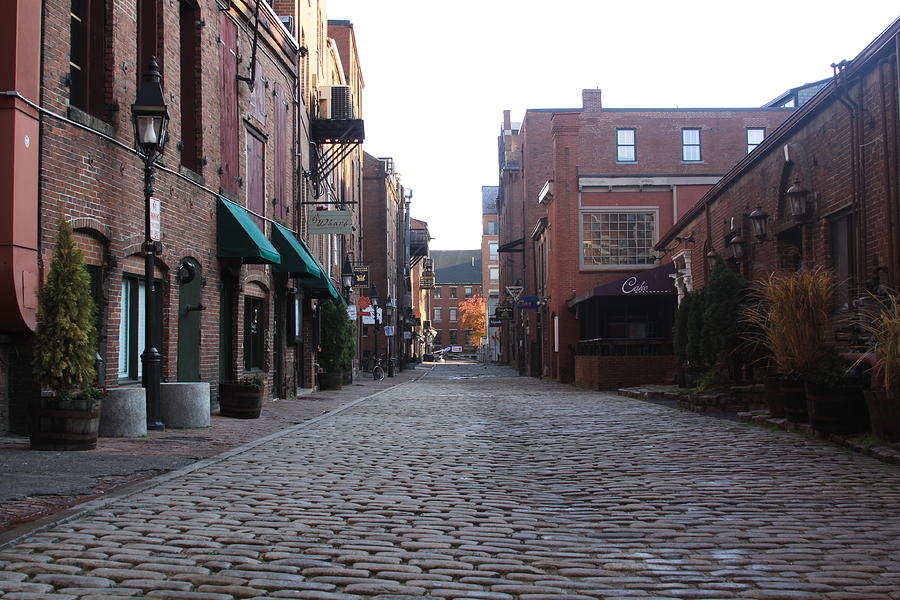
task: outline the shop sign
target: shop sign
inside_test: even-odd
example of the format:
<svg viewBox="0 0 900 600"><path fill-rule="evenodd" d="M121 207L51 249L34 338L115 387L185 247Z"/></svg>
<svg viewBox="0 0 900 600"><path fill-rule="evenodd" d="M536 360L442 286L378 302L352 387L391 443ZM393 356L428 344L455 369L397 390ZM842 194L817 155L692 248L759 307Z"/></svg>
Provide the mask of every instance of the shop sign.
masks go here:
<svg viewBox="0 0 900 600"><path fill-rule="evenodd" d="M354 281L351 287L370 287L369 278L369 265L354 265L352 268L354 276Z"/></svg>
<svg viewBox="0 0 900 600"><path fill-rule="evenodd" d="M497 305L494 310L494 317L495 317L501 320L512 320L513 316L513 307L506 305Z"/></svg>
<svg viewBox="0 0 900 600"><path fill-rule="evenodd" d="M501 326L504 319L495 316L491 316L490 318L489 316L489 327L499 327Z"/></svg>
<svg viewBox="0 0 900 600"><path fill-rule="evenodd" d="M431 276L422 275L420 279L420 289L435 289L435 278L432 274Z"/></svg>
<svg viewBox="0 0 900 600"><path fill-rule="evenodd" d="M349 320L353 321L357 320L357 309L356 305L351 305L346 306L349 319Z"/></svg>
<svg viewBox="0 0 900 600"><path fill-rule="evenodd" d="M539 296L523 296L518 302L518 307L523 310L534 310L538 308L540 301Z"/></svg>
<svg viewBox="0 0 900 600"><path fill-rule="evenodd" d="M344 210L330 210L322 211L311 209L308 213L309 234L352 234L352 211Z"/></svg>

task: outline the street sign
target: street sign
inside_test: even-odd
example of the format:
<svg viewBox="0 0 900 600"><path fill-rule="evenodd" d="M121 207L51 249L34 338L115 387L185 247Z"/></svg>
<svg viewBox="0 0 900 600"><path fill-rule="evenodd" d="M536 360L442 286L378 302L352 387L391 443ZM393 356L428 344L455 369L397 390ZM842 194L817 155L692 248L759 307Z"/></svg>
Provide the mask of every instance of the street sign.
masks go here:
<svg viewBox="0 0 900 600"><path fill-rule="evenodd" d="M511 320L513 317L513 308L514 307L510 306L499 305L495 307L494 313L494 317L503 320Z"/></svg>
<svg viewBox="0 0 900 600"><path fill-rule="evenodd" d="M534 310L538 308L540 301L539 296L523 296L518 303L518 307L523 310Z"/></svg>
<svg viewBox="0 0 900 600"><path fill-rule="evenodd" d="M500 327L502 324L503 319L502 319L498 317L493 316L489 317L489 327Z"/></svg>
<svg viewBox="0 0 900 600"><path fill-rule="evenodd" d="M521 294L524 289L524 286L506 286L506 290L509 295L514 299L512 300L518 300Z"/></svg>
<svg viewBox="0 0 900 600"><path fill-rule="evenodd" d="M383 327L384 335L388 337L392 337L394 334L394 326L391 326L387 325Z"/></svg>
<svg viewBox="0 0 900 600"><path fill-rule="evenodd" d="M150 197L150 239L154 241L161 241L161 201L154 197Z"/></svg>

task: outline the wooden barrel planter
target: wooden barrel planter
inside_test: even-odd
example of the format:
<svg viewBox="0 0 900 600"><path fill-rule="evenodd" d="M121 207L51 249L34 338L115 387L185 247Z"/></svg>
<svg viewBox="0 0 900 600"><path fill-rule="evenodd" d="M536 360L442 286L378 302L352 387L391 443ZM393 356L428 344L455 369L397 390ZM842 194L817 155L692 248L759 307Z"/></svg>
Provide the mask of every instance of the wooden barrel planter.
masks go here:
<svg viewBox="0 0 900 600"><path fill-rule="evenodd" d="M862 390L859 386L841 386L816 385L806 382L806 398L810 424L817 430L825 433L844 434L860 433L867 429L869 421L869 416Z"/></svg>
<svg viewBox="0 0 900 600"><path fill-rule="evenodd" d="M895 397L884 390L879 389L864 392L873 434L882 441L891 442L900 442L900 398Z"/></svg>
<svg viewBox="0 0 900 600"><path fill-rule="evenodd" d="M338 390L342 389L343 375L343 371L337 371L335 372L323 372L318 374L319 386L319 390Z"/></svg>
<svg viewBox="0 0 900 600"><path fill-rule="evenodd" d="M248 419L259 418L265 394L265 386L250 385L238 383L219 383L219 403L221 415L235 418Z"/></svg>
<svg viewBox="0 0 900 600"><path fill-rule="evenodd" d="M96 449L98 435L102 400L98 398L72 397L62 397L43 395L31 405L30 448L37 450L62 451L79 451Z"/></svg>

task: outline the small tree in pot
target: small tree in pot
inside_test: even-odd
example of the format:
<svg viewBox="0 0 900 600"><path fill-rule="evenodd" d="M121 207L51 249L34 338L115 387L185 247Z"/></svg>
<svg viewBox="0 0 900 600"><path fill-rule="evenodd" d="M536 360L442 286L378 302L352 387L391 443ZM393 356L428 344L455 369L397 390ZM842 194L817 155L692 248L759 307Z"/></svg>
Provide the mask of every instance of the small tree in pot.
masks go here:
<svg viewBox="0 0 900 600"><path fill-rule="evenodd" d="M103 391L95 387L96 371L95 365L96 349L95 304L90 293L90 277L85 267L83 254L75 245L71 226L61 219L56 245L47 278L40 290L34 350L33 370L35 378L43 390L40 397L34 400L31 407L31 448L43 450L88 450L96 447Z"/></svg>
<svg viewBox="0 0 900 600"><path fill-rule="evenodd" d="M352 363L355 344L353 337L353 327L344 305L336 302L326 301L321 304L322 322L321 345L318 355L318 363L325 371L319 375L319 384L321 389L340 389L343 376L343 369Z"/></svg>

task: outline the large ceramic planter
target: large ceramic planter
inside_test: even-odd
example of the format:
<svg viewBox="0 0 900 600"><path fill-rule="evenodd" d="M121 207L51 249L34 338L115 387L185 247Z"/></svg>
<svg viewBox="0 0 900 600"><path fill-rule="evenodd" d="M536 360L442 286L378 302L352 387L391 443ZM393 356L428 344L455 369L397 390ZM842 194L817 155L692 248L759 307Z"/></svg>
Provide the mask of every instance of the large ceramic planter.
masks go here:
<svg viewBox="0 0 900 600"><path fill-rule="evenodd" d="M92 450L96 448L98 435L102 401L98 398L72 397L65 398L52 394L43 393L41 397L33 402L31 408L30 447L35 450L68 451Z"/></svg>
<svg viewBox="0 0 900 600"><path fill-rule="evenodd" d="M872 431L875 436L883 441L892 442L900 442L900 398L890 395L884 390L874 390L864 392L867 407Z"/></svg>
<svg viewBox="0 0 900 600"><path fill-rule="evenodd" d="M806 382L806 398L810 424L818 431L837 434L851 434L865 431L868 427L868 413L862 391L859 386L846 385L817 385Z"/></svg>
<svg viewBox="0 0 900 600"><path fill-rule="evenodd" d="M260 416L266 388L262 386L234 383L219 383L219 403L221 415L235 418L248 419L254 419Z"/></svg>
<svg viewBox="0 0 900 600"><path fill-rule="evenodd" d="M337 371L335 372L327 372L319 373L319 390L338 390L342 389L343 373L342 371Z"/></svg>

